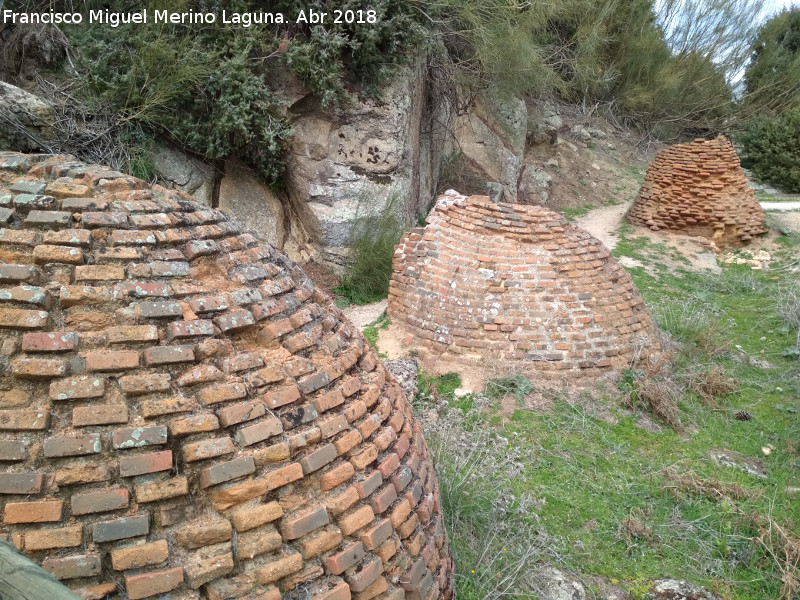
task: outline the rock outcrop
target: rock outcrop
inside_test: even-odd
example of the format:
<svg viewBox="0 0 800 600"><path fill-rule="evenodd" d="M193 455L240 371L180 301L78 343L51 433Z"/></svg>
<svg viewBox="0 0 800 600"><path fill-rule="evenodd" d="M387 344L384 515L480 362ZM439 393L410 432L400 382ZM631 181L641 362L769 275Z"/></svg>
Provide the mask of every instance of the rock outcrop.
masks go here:
<svg viewBox="0 0 800 600"><path fill-rule="evenodd" d="M49 145L53 143L55 135L54 127L55 117L53 108L48 104L38 97L10 84L0 81L0 149L13 149L23 151L49 149Z"/></svg>
<svg viewBox="0 0 800 600"><path fill-rule="evenodd" d="M597 239L570 224L557 214L543 207L491 203L487 197L473 196L468 198L451 191L440 198L425 227L411 230L396 247L387 315L410 333L419 347L453 370L481 368L492 374L525 374L535 381L593 381L609 372L620 371L659 352L658 332L631 278Z"/></svg>
<svg viewBox="0 0 800 600"><path fill-rule="evenodd" d="M306 598L446 599L452 597L452 570L433 465L407 399L364 338L345 321L339 311L283 253L263 243L221 212L192 202L188 196L67 157L0 153L0 476L3 536L86 599L115 594L133 600L147 597L280 600L282 592L298 588Z"/></svg>
<svg viewBox="0 0 800 600"><path fill-rule="evenodd" d="M690 143L674 145L660 152L648 169L640 193L627 215L628 222L655 230L668 230L691 236L700 236L712 240L718 248L740 246L751 241L755 236L766 233L765 215L747 181L734 148L727 138L721 136L713 140L697 139Z"/></svg>

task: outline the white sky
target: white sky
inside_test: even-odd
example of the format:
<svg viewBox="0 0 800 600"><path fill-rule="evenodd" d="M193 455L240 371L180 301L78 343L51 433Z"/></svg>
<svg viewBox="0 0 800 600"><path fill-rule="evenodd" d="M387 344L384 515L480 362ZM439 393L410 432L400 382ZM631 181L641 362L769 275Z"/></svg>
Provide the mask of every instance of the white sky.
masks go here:
<svg viewBox="0 0 800 600"><path fill-rule="evenodd" d="M800 5L800 0L767 0L766 4L767 8L767 13L771 15L783 9L784 8L788 8L792 5Z"/></svg>

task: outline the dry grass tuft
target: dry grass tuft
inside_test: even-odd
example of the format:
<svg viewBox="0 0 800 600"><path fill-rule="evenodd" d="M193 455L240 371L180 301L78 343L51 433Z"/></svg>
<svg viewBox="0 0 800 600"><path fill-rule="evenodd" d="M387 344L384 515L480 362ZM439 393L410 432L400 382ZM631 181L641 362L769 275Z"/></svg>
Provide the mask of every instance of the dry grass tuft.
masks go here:
<svg viewBox="0 0 800 600"><path fill-rule="evenodd" d="M726 376L723 369L719 365L715 365L705 372L697 372L691 373L688 377L688 387L691 392L699 397L706 403L712 406L717 406L717 398L738 391L739 388L737 380Z"/></svg>
<svg viewBox="0 0 800 600"><path fill-rule="evenodd" d="M679 474L666 469L663 473L665 481L661 489L670 495L678 502L682 501L685 493L709 498L716 501L727 500L754 500L761 496L761 492L749 490L736 483L724 482L714 478L701 478L690 472Z"/></svg>
<svg viewBox="0 0 800 600"><path fill-rule="evenodd" d="M638 507L633 507L630 512L629 516L624 519L621 523L621 533L627 543L628 547L632 546L633 539L648 541L653 540L654 536L653 530L645 524L645 518L650 515Z"/></svg>
<svg viewBox="0 0 800 600"><path fill-rule="evenodd" d="M771 518L755 511L748 516L748 520L755 525L758 535L750 540L754 543L761 546L774 563L781 574L782 588L780 594L780 600L795 600L800 592L800 535L793 534L791 527L779 525Z"/></svg>

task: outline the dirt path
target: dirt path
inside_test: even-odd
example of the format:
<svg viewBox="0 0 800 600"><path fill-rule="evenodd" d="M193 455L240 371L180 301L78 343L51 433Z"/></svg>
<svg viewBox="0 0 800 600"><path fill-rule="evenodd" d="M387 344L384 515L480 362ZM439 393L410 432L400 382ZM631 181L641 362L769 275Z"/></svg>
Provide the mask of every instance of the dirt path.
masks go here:
<svg viewBox="0 0 800 600"><path fill-rule="evenodd" d="M625 215L633 201L629 201L617 205L595 208L585 215L575 220L574 224L578 227L588 232L597 238L610 250L614 249L619 240L615 232L622 222Z"/></svg>
<svg viewBox="0 0 800 600"><path fill-rule="evenodd" d="M765 211L787 211L800 210L800 201L761 201L760 204Z"/></svg>
<svg viewBox="0 0 800 600"><path fill-rule="evenodd" d="M361 332L368 325L378 319L386 309L387 305L387 300L382 301L366 305L358 306L351 306L341 309L346 316Z"/></svg>

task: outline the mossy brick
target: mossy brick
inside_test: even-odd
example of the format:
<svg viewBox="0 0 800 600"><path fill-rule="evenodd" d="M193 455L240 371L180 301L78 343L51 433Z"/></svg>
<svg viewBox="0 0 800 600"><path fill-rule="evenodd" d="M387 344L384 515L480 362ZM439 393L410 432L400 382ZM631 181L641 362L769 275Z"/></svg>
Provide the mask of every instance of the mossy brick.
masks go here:
<svg viewBox="0 0 800 600"><path fill-rule="evenodd" d="M192 346L161 346L149 348L144 351L144 361L147 366L156 366L191 362L195 362L195 355Z"/></svg>
<svg viewBox="0 0 800 600"><path fill-rule="evenodd" d="M168 391L171 387L172 382L171 375L167 373L148 373L144 374L127 375L119 379L120 389L126 394L131 396L151 393Z"/></svg>
<svg viewBox="0 0 800 600"><path fill-rule="evenodd" d="M63 501L57 500L44 500L46 501L24 502L7 502L4 509L3 516L3 524L9 524L39 523L52 522L58 522L61 520L63 511Z"/></svg>
<svg viewBox="0 0 800 600"><path fill-rule="evenodd" d="M134 490L136 501L140 503L146 503L169 499L187 495L189 493L187 477L182 476L178 476L170 479L135 485Z"/></svg>
<svg viewBox="0 0 800 600"><path fill-rule="evenodd" d="M165 594L179 587L184 582L184 572L183 567L176 567L166 570L154 572L149 572L125 577L125 584L127 593L129 600L137 600L161 594Z"/></svg>
<svg viewBox="0 0 800 600"><path fill-rule="evenodd" d="M237 311L233 311L217 316L212 320L223 333L228 333L246 328L255 325L255 319L252 313L246 310L241 310Z"/></svg>
<svg viewBox="0 0 800 600"><path fill-rule="evenodd" d="M58 381L51 382L49 389L49 396L51 400L59 401L70 400L80 400L104 397L105 391L105 379L97 377L83 377L69 378Z"/></svg>
<svg viewBox="0 0 800 600"><path fill-rule="evenodd" d="M272 552L280 548L283 544L283 540L281 536L274 527L269 526L239 534L236 540L237 555L243 559L251 559L257 556Z"/></svg>
<svg viewBox="0 0 800 600"><path fill-rule="evenodd" d="M161 425L159 426L146 426L140 427L119 429L114 431L112 435L112 445L114 449L121 449L140 448L145 446L166 444L168 436L168 430L166 426Z"/></svg>
<svg viewBox="0 0 800 600"><path fill-rule="evenodd" d="M365 556L365 548L359 540L358 542L353 542L345 546L344 549L325 558L325 568L328 573L334 575L340 575L346 570L355 565Z"/></svg>
<svg viewBox="0 0 800 600"><path fill-rule="evenodd" d="M139 367L140 358L138 351L122 350L115 351L109 350L88 351L82 355L86 364L86 370L92 372L108 372L134 369Z"/></svg>
<svg viewBox="0 0 800 600"><path fill-rule="evenodd" d="M55 549L75 547L82 545L83 535L83 530L82 525L69 526L55 529L41 529L33 531L28 531L24 533L24 546L26 551L55 550Z"/></svg>
<svg viewBox="0 0 800 600"><path fill-rule="evenodd" d="M274 501L266 504L261 504L254 506L243 506L235 507L231 512L231 521L237 532L242 532L257 528L274 521L283 516L284 512L280 504Z"/></svg>
<svg viewBox="0 0 800 600"><path fill-rule="evenodd" d="M81 515L112 511L122 509L127 507L129 503L129 497L128 490L123 488L113 489L79 493L72 495L71 500L71 513L74 515Z"/></svg>
<svg viewBox="0 0 800 600"><path fill-rule="evenodd" d="M242 290L237 290L231 293L231 298L236 305L241 306L248 306L262 300L262 296L258 290L250 289L244 289Z"/></svg>
<svg viewBox="0 0 800 600"><path fill-rule="evenodd" d="M137 515L106 521L99 522L92 525L92 540L99 543L114 541L135 537L146 536L149 532L149 513Z"/></svg>
<svg viewBox="0 0 800 600"><path fill-rule="evenodd" d="M101 433L89 433L82 435L68 435L54 436L44 440L43 449L45 458L55 458L71 456L79 456L93 454L99 454L102 450Z"/></svg>
<svg viewBox="0 0 800 600"><path fill-rule="evenodd" d="M25 333L22 338L22 350L26 352L63 352L75 350L78 345L78 335L74 332L60 332L56 333L48 332L40 333Z"/></svg>
<svg viewBox="0 0 800 600"><path fill-rule="evenodd" d="M43 288L29 285L23 285L15 287L0 290L0 302L17 302L36 305L49 310L52 303L52 297L49 291Z"/></svg>
<svg viewBox="0 0 800 600"><path fill-rule="evenodd" d="M246 476L255 472L256 469L254 460L252 456L247 456L223 463L214 465L203 469L200 474L200 487L205 488Z"/></svg>
<svg viewBox="0 0 800 600"><path fill-rule="evenodd" d="M162 300L157 300L153 301L143 301L136 304L136 313L139 318L146 319L173 318L183 316L183 310L180 304L176 301Z"/></svg>
<svg viewBox="0 0 800 600"><path fill-rule="evenodd" d="M183 252L186 258L191 261L198 257L214 254L220 252L219 244L213 240L192 240L185 245Z"/></svg>
<svg viewBox="0 0 800 600"><path fill-rule="evenodd" d="M182 449L183 457L186 462L194 462L233 453L236 451L233 443L230 438L226 437L203 440L191 443L185 444Z"/></svg>
<svg viewBox="0 0 800 600"><path fill-rule="evenodd" d="M43 560L41 565L43 569L54 576L57 580L66 580L93 577L100 575L101 571L101 558L100 554L82 554L55 558L47 558Z"/></svg>
<svg viewBox="0 0 800 600"><path fill-rule="evenodd" d="M114 404L74 407L72 414L72 423L74 427L81 427L93 425L106 425L127 423L129 418L129 413L127 404L116 403Z"/></svg>
<svg viewBox="0 0 800 600"><path fill-rule="evenodd" d="M36 310L12 309L0 309L0 328L26 330L47 328L49 320L49 312Z"/></svg>
<svg viewBox="0 0 800 600"><path fill-rule="evenodd" d="M181 339L194 338L214 335L215 331L213 322L209 320L198 319L191 321L179 321L168 323L166 338L170 342L175 339Z"/></svg>
<svg viewBox="0 0 800 600"><path fill-rule="evenodd" d="M13 410L0 410L0 430L16 431L40 431L48 429L50 420L50 414L48 410L15 409Z"/></svg>
<svg viewBox="0 0 800 600"><path fill-rule="evenodd" d="M157 541L111 550L111 555L112 569L119 571L138 569L159 564L169 559L169 546L167 541L162 539Z"/></svg>

